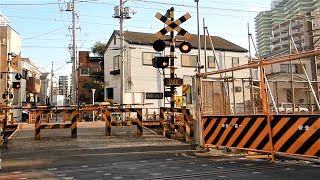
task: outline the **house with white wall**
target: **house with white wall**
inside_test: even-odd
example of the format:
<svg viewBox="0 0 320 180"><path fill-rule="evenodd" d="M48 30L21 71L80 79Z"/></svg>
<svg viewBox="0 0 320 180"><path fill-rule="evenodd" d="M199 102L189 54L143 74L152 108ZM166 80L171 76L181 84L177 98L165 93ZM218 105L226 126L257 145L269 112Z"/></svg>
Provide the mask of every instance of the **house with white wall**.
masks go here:
<svg viewBox="0 0 320 180"><path fill-rule="evenodd" d="M170 52L169 42L166 42L167 46L163 52L156 52L153 48L153 42L157 40L154 34L138 32L132 32L126 31L124 34L124 79L124 99L123 104L146 104L144 107L157 112L159 107L169 107L170 99L146 99L146 93L163 93L165 88L163 81L164 75L168 78L170 73L170 69L157 69L152 66L152 58L158 56L168 56ZM121 83L121 78L120 45L120 36L119 31L114 31L107 44L107 49L104 55L104 74L105 82L109 84L105 91L105 100L112 100L116 103L120 103ZM216 58L219 64L220 69L229 68L248 63L247 50L235 44L220 37L215 36L211 36L215 51ZM176 77L183 79L184 83L192 85L192 78L196 73L198 53L198 35L193 35L187 40L192 46L192 50L186 54L181 53L176 46L174 64ZM207 68L208 72L218 70L217 61L216 63L212 49L208 45L207 52ZM234 72L233 77L249 77L249 70ZM205 65L203 48L201 49L200 60L202 65ZM176 96L182 96L181 87L176 87ZM186 39L182 37L176 36L177 43ZM201 48L204 47L204 37L201 35ZM207 38L207 44L210 44L209 38ZM162 39L168 39L167 35ZM247 97L249 93L245 93Z"/></svg>

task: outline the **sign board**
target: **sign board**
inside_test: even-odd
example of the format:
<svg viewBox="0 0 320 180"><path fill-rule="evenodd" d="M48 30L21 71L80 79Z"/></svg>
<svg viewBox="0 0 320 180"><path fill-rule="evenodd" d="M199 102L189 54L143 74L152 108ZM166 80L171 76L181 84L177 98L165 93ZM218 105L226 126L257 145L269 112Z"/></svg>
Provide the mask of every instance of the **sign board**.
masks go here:
<svg viewBox="0 0 320 180"><path fill-rule="evenodd" d="M183 84L182 87L182 93L183 95L190 94L191 93L191 89L189 84Z"/></svg>
<svg viewBox="0 0 320 180"><path fill-rule="evenodd" d="M182 96L176 96L175 101L177 107L182 107L183 103Z"/></svg>
<svg viewBox="0 0 320 180"><path fill-rule="evenodd" d="M183 83L183 79L179 78L165 78L164 81L164 85L167 86L181 86Z"/></svg>
<svg viewBox="0 0 320 180"><path fill-rule="evenodd" d="M172 97L172 94L174 94L170 91L165 91L164 93L164 97Z"/></svg>
<svg viewBox="0 0 320 180"><path fill-rule="evenodd" d="M146 99L163 99L163 93L156 93L150 92L146 92Z"/></svg>

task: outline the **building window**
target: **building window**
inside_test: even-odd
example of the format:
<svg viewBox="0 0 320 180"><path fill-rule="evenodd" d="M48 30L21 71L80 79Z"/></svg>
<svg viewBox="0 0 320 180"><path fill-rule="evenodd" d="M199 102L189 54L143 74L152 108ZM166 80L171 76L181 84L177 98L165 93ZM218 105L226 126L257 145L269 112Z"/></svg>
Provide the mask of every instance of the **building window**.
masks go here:
<svg viewBox="0 0 320 180"><path fill-rule="evenodd" d="M143 65L152 65L152 60L154 57L158 57L162 54L160 53L144 52L143 51L142 56Z"/></svg>
<svg viewBox="0 0 320 180"><path fill-rule="evenodd" d="M80 76L90 76L89 69L90 68L80 68Z"/></svg>
<svg viewBox="0 0 320 180"><path fill-rule="evenodd" d="M232 63L233 67L239 66L239 58L237 57L232 57Z"/></svg>
<svg viewBox="0 0 320 180"><path fill-rule="evenodd" d="M120 69L119 66L119 61L120 57L119 59L120 56L118 55L116 56L114 56L113 59L113 63L114 67L113 65L113 70L119 70Z"/></svg>
<svg viewBox="0 0 320 180"><path fill-rule="evenodd" d="M106 88L106 99L110 99L109 100L114 98L113 95L113 88Z"/></svg>
<svg viewBox="0 0 320 180"><path fill-rule="evenodd" d="M289 64L280 64L280 72L286 73L290 72L290 69Z"/></svg>
<svg viewBox="0 0 320 180"><path fill-rule="evenodd" d="M198 56L196 55L181 55L181 66L184 67L197 67L197 62Z"/></svg>
<svg viewBox="0 0 320 180"><path fill-rule="evenodd" d="M302 67L301 64L295 64L295 71L296 69L295 73L300 74L304 74L303 66L305 69L305 65L304 63Z"/></svg>
<svg viewBox="0 0 320 180"><path fill-rule="evenodd" d="M28 79L28 71L24 69L22 71L22 79Z"/></svg>
<svg viewBox="0 0 320 180"><path fill-rule="evenodd" d="M216 61L214 56L207 56L208 63L208 67L211 68L216 68Z"/></svg>
<svg viewBox="0 0 320 180"><path fill-rule="evenodd" d="M300 64L293 64L292 67L292 73L303 74L304 74L303 66L305 69L305 65L304 63L302 67ZM280 67L280 72L286 73L290 73L291 72L290 69L290 64L281 64Z"/></svg>

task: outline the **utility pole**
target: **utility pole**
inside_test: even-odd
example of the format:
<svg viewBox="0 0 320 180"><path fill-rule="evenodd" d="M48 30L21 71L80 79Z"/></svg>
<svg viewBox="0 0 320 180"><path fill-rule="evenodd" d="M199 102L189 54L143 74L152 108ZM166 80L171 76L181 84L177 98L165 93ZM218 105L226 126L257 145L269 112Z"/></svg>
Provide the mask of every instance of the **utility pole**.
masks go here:
<svg viewBox="0 0 320 180"><path fill-rule="evenodd" d="M54 77L53 68L53 60L52 63L51 76L51 84L50 97L50 103L52 106L53 98L53 75Z"/></svg>
<svg viewBox="0 0 320 180"><path fill-rule="evenodd" d="M315 97L319 102L319 94L318 85L317 70L317 66L315 56L311 56L310 59L311 69L312 87L315 92ZM312 21L312 17L310 12L306 13L306 31L308 35L308 48L309 50L314 49L313 40L313 30ZM316 107L315 105L316 109L315 109L317 112L320 111L320 110L317 105Z"/></svg>
<svg viewBox="0 0 320 180"><path fill-rule="evenodd" d="M121 105L124 104L124 74L125 76L124 71L124 36L123 25L124 17L123 6L123 2L124 1L120 0L120 16L119 20L120 26L120 60L119 58L121 65L120 74L121 78L120 95L120 103Z"/></svg>
<svg viewBox="0 0 320 180"><path fill-rule="evenodd" d="M75 0L72 0L72 87L71 100L71 104L77 104L77 61L76 40L76 32L75 15Z"/></svg>

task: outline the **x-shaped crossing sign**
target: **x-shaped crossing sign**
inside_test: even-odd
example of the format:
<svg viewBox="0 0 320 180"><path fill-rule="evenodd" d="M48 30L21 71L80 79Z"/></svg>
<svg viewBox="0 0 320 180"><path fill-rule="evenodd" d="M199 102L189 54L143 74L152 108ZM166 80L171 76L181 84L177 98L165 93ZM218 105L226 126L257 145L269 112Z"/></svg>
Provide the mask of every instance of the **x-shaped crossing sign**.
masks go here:
<svg viewBox="0 0 320 180"><path fill-rule="evenodd" d="M158 13L154 16L158 19L167 25L167 26L155 34L158 39L159 37L159 39L166 34L166 33L171 32L175 30L175 31L179 33L177 34L183 36L188 39L189 38L191 37L191 34L184 29L179 26L180 25L192 17L191 16L189 13L187 13L183 16L182 16L178 19L174 21L174 22L169 19L161 14L159 13Z"/></svg>
<svg viewBox="0 0 320 180"><path fill-rule="evenodd" d="M15 56L11 61L11 68L18 72L22 71L21 70L20 66L19 68L19 63L21 60L19 56ZM1 72L6 71L7 71L7 67L3 68L5 69L1 69Z"/></svg>

